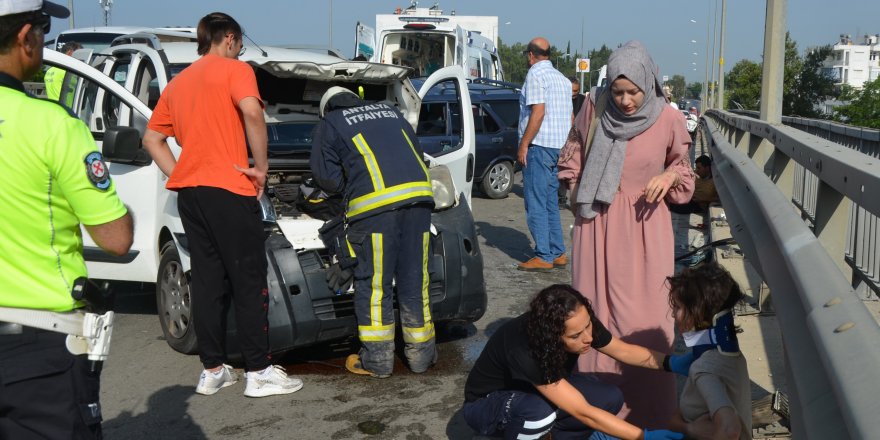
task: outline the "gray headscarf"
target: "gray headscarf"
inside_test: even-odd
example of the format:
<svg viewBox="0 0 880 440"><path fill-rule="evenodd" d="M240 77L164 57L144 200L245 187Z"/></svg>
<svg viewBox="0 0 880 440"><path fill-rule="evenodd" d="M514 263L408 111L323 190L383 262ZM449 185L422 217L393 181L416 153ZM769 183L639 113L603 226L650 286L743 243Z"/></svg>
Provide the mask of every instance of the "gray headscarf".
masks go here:
<svg viewBox="0 0 880 440"><path fill-rule="evenodd" d="M585 218L593 218L600 212L601 204L607 205L611 203L619 187L628 140L643 132L653 125L667 104L657 77L659 70L642 44L633 40L612 52L609 58L607 71L608 87L591 94L592 99L608 99L604 113L596 130L587 161L583 169L577 196L578 214ZM610 84L621 76L627 78L644 92L644 99L642 104L634 114L627 116L615 105L610 90Z"/></svg>

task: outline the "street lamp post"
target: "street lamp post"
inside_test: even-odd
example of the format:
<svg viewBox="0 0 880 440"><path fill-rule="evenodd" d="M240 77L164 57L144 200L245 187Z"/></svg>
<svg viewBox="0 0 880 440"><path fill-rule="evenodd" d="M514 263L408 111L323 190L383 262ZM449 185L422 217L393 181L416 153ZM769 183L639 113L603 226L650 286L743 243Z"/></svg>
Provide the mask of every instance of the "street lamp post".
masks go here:
<svg viewBox="0 0 880 440"><path fill-rule="evenodd" d="M726 11L726 0L722 0L721 24L719 44L719 58L718 89L717 108L724 109L726 105L724 95L725 88L724 87L724 47L725 33Z"/></svg>

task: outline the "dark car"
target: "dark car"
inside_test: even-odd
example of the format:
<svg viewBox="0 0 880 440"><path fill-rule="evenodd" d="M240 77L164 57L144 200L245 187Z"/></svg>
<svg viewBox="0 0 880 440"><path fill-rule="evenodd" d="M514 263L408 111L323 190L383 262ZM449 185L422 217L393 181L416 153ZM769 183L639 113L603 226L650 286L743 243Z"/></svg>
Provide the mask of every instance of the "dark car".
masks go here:
<svg viewBox="0 0 880 440"><path fill-rule="evenodd" d="M513 84L476 78L469 85L474 122L476 149L474 181L485 195L494 199L505 198L512 189L515 172L519 169L516 160L518 141L517 127L518 123L520 89ZM417 131L423 151L433 156L441 156L448 151L453 151L460 142L461 134L461 110L450 83L444 83L431 89L423 99Z"/></svg>

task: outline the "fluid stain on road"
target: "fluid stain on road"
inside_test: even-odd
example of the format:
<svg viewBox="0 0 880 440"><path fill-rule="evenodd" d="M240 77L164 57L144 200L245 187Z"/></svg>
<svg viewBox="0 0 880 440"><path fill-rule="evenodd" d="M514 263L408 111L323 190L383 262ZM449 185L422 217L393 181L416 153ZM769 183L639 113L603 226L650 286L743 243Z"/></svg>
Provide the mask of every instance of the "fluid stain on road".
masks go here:
<svg viewBox="0 0 880 440"><path fill-rule="evenodd" d="M486 340L477 333L472 324L468 326L450 326L437 334L438 361L422 376L443 375L452 372L465 372L470 370L482 350ZM346 358L349 354L357 352L357 342L353 341L338 344L331 350L316 348L297 350L284 357L280 362L286 370L297 374L326 376L339 375L345 375L356 376L347 371L344 366ZM398 350L392 372L392 376L419 376L411 372L403 360L401 350Z"/></svg>

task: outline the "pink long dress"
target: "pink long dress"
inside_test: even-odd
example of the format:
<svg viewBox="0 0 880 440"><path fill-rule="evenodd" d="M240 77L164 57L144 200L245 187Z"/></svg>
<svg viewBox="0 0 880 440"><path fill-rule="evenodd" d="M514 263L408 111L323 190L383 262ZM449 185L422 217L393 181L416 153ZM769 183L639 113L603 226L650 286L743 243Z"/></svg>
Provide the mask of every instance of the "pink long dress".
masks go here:
<svg viewBox="0 0 880 440"><path fill-rule="evenodd" d="M628 141L619 190L614 199L597 217L588 220L576 215L572 244L572 285L591 301L597 318L619 339L665 353L671 352L674 335L674 322L668 302L668 287L664 280L674 272L674 240L670 213L666 203L647 204L642 192L650 179L668 168L674 169L682 177L679 185L671 189L665 199L672 203L686 203L694 191L694 178L687 159L688 148L691 141L682 113L667 105L657 120L648 130ZM675 378L669 373L624 365L593 350L579 358L578 371L595 374L607 382L615 384L623 391L625 404L619 416L641 428L666 428L677 406ZM560 165L559 178L570 182L577 188L582 166L580 155L576 154L568 162ZM579 127L587 127L593 112L593 105L588 103L581 113L587 112Z"/></svg>

